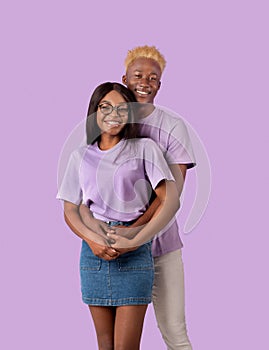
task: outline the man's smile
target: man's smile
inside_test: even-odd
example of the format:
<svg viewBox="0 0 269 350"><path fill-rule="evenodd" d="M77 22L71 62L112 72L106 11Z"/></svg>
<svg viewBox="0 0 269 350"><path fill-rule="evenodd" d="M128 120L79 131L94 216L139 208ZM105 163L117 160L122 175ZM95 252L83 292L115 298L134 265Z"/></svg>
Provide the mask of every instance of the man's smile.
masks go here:
<svg viewBox="0 0 269 350"><path fill-rule="evenodd" d="M135 91L136 93L142 96L146 96L151 94L151 91L144 91L136 88Z"/></svg>

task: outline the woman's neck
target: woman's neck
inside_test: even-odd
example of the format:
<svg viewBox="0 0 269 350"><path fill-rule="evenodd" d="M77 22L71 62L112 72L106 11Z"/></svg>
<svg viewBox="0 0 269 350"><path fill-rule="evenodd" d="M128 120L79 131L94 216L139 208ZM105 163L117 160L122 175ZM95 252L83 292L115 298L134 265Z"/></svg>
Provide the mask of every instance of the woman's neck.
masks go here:
<svg viewBox="0 0 269 350"><path fill-rule="evenodd" d="M98 145L101 150L106 150L110 149L116 145L121 139L121 137L117 135L118 136L113 136L106 134L102 134Z"/></svg>

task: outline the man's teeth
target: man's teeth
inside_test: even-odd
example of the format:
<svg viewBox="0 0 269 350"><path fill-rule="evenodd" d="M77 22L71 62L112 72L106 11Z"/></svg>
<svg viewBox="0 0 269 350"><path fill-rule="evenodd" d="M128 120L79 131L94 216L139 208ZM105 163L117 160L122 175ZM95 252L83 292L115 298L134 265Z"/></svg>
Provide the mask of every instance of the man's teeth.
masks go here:
<svg viewBox="0 0 269 350"><path fill-rule="evenodd" d="M149 93L150 92L146 92L137 90L137 93L141 95L148 95Z"/></svg>

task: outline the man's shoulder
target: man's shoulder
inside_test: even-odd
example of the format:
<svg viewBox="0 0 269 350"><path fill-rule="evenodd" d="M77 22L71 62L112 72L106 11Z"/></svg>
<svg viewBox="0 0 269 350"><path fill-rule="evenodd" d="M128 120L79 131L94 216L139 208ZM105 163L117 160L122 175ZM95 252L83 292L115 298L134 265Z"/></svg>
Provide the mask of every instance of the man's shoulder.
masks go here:
<svg viewBox="0 0 269 350"><path fill-rule="evenodd" d="M140 148L144 148L148 146L152 146L153 144L153 147L157 146L156 142L152 139L148 137L139 137L134 139L128 140L130 145L131 144L135 144L139 146Z"/></svg>
<svg viewBox="0 0 269 350"><path fill-rule="evenodd" d="M172 125L185 125L185 123L182 116L175 112L165 107L161 106L155 106L156 112L156 113L158 116L162 121L162 122L171 124Z"/></svg>
<svg viewBox="0 0 269 350"><path fill-rule="evenodd" d="M185 123L182 117L174 112L164 107L159 106L155 106L155 109L151 115L143 121L143 125L147 125L151 128L156 128L165 132L169 134L174 132L179 133L185 133L187 128Z"/></svg>

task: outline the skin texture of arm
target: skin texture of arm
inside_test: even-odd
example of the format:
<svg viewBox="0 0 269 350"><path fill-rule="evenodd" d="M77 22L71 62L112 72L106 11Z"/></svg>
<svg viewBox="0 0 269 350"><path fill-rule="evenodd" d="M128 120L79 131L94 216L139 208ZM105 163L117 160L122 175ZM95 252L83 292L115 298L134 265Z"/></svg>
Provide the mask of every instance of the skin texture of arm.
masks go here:
<svg viewBox="0 0 269 350"><path fill-rule="evenodd" d="M142 215L136 220L134 224L133 224L124 230L127 230L136 227L140 227L144 225L148 222L150 221L154 214L157 210L161 203L158 197L156 197L152 202L148 208L143 215ZM170 164L170 169L175 179L179 199L182 192L185 178L186 176L187 166L184 164L172 164L171 166ZM121 230L115 231L119 234Z"/></svg>
<svg viewBox="0 0 269 350"><path fill-rule="evenodd" d="M97 233L87 227L83 222L80 216L79 211L79 206L69 202L65 201L64 204L64 217L67 224L74 233L81 238L86 241L89 246L92 250L95 255L103 259L107 260L111 260L116 258L120 254L116 250L109 246L106 235L103 233Z"/></svg>
<svg viewBox="0 0 269 350"><path fill-rule="evenodd" d="M178 194L177 187L174 181L161 181L158 185L155 190L156 195L160 202L160 204L151 219L138 233L134 238L130 239L121 236L116 234L108 233L108 236L112 238L116 242L110 245L115 249L122 248L131 248L139 246L149 241L159 232L165 227L174 216L179 208L180 204Z"/></svg>
<svg viewBox="0 0 269 350"><path fill-rule="evenodd" d="M180 198L183 189L185 178L186 178L187 166L186 164L170 164L170 169L175 179L178 192Z"/></svg>
<svg viewBox="0 0 269 350"><path fill-rule="evenodd" d="M88 228L97 233L101 235L105 234L111 230L111 231L115 231L110 229L109 229L108 225L104 222L95 218L90 210L86 205L82 204L79 207L79 213L83 222Z"/></svg>
<svg viewBox="0 0 269 350"><path fill-rule="evenodd" d="M106 241L106 243L110 245L112 242L116 242L111 238L107 237L108 232L109 233L116 233L116 227L111 228L105 223L93 217L92 213L86 205L82 204L79 207L79 212L82 220L85 225L91 230L101 235ZM126 226L117 226L119 229L118 235L119 234L123 235L130 239L134 237L141 228L139 224L138 229L128 230L126 230ZM114 252L116 252L113 256L115 258L122 254L123 254L129 251L133 251L139 247L133 247L131 248L122 248L114 249ZM149 218L147 221L151 220Z"/></svg>

